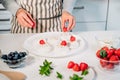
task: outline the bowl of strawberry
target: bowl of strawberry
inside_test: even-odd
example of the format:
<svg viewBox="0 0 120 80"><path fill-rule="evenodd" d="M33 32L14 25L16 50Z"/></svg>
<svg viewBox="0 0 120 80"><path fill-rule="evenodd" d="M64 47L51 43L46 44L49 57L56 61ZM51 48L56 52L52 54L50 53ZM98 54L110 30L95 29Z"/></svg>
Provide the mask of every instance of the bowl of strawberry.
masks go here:
<svg viewBox="0 0 120 80"><path fill-rule="evenodd" d="M120 48L116 48L118 49L111 47L103 46L101 49L97 50L96 55L99 61L99 67L104 70L111 71L119 71L120 67Z"/></svg>

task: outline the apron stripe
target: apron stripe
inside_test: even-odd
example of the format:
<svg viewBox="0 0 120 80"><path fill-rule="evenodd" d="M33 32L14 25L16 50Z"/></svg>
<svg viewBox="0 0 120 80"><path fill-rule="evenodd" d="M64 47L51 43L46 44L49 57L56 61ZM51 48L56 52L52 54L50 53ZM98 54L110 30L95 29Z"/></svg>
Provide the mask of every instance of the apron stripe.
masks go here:
<svg viewBox="0 0 120 80"><path fill-rule="evenodd" d="M12 25L11 32L14 33L35 33L46 32L61 31L61 19L62 7L61 9L62 5L62 0L16 0L17 3L31 14L33 15L31 15L36 21L36 28L32 28L24 27L20 26L20 25L17 21L15 17L13 17L13 19L11 21ZM47 19L48 18L50 19Z"/></svg>

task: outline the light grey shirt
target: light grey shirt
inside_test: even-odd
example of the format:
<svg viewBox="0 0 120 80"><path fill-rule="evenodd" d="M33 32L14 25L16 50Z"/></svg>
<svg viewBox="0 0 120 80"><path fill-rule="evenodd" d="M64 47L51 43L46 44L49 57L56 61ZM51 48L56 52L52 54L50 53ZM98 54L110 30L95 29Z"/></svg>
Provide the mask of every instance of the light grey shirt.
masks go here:
<svg viewBox="0 0 120 80"><path fill-rule="evenodd" d="M2 3L4 7L8 10L15 16L18 9L22 7L18 5L16 1L17 0L2 0ZM67 12L72 13L72 10L76 1L77 0L63 0L63 11L69 11Z"/></svg>

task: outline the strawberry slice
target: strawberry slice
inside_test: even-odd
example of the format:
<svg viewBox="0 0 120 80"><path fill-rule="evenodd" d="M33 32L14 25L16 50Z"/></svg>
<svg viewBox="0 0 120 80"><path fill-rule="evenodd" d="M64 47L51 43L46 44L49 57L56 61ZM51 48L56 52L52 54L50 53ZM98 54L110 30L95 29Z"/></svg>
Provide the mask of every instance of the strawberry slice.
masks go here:
<svg viewBox="0 0 120 80"><path fill-rule="evenodd" d="M44 40L40 40L39 42L41 45L45 44L45 41Z"/></svg>
<svg viewBox="0 0 120 80"><path fill-rule="evenodd" d="M73 36L71 36L70 39L71 42L75 41L77 39Z"/></svg>
<svg viewBox="0 0 120 80"><path fill-rule="evenodd" d="M62 46L66 46L67 44L67 43L64 39L61 43Z"/></svg>

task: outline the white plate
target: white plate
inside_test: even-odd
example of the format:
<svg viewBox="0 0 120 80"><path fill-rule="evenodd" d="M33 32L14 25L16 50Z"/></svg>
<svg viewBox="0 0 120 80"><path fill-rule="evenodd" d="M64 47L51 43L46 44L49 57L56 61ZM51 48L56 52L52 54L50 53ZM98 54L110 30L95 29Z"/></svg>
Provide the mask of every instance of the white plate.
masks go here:
<svg viewBox="0 0 120 80"><path fill-rule="evenodd" d="M34 35L28 38L24 43L24 48L26 49L31 53L35 55L47 57L62 57L69 56L75 54L79 51L83 50L85 47L85 42L83 38L72 33L68 33L56 32L49 32L47 33L42 33ZM76 48L70 49L70 46L64 47L64 48L59 46L61 40L67 40L69 42L68 38L70 35L74 35L79 42L78 44L80 45ZM43 39L47 41L47 47L44 47L43 45L43 48L41 48L39 43L40 39ZM50 48L48 48L49 45ZM63 39L64 38L66 39Z"/></svg>

